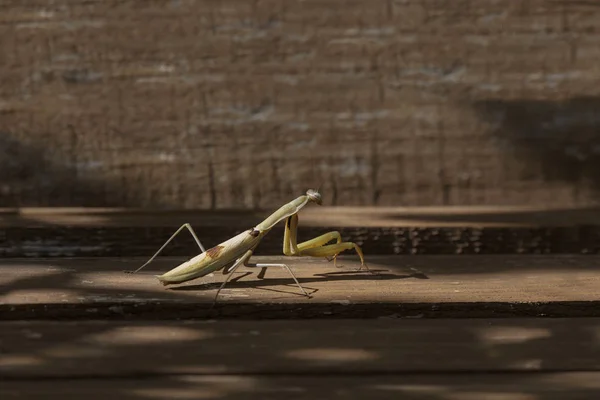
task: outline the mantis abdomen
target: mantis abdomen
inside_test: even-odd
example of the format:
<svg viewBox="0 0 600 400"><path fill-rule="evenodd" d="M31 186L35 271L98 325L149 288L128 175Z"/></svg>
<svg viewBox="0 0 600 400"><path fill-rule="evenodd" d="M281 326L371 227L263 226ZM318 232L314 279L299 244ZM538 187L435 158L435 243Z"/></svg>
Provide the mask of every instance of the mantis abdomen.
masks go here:
<svg viewBox="0 0 600 400"><path fill-rule="evenodd" d="M259 242L262 235L251 229L243 232L185 262L164 274L156 276L163 285L182 283L208 274L221 269L233 263L249 249L254 248Z"/></svg>

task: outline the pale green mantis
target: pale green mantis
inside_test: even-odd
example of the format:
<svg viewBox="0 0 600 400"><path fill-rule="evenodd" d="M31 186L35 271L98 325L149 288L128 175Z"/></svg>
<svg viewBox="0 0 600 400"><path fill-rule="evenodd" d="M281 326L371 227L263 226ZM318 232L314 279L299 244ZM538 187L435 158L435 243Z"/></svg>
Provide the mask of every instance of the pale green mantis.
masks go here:
<svg viewBox="0 0 600 400"><path fill-rule="evenodd" d="M215 303L219 294L237 268L241 266L263 268L257 277L263 279L267 267L281 267L287 270L304 296L311 297L301 285L291 269L285 264L249 263L255 249L266 234L279 222L286 218L283 245L283 253L287 256L333 257L335 263L338 254L343 251L354 249L360 257L361 266L369 270L365 263L361 248L353 242L342 242L341 234L336 231L330 232L301 243L297 243L298 212L310 202L322 205L322 196L318 191L310 189L303 195L282 206L258 225L235 236L216 246L206 250L198 238L191 225L187 223L181 226L149 260L135 271L127 271L135 274L155 259L158 255L184 228L188 229L200 249L201 253L164 274L156 276L163 285L167 285L183 283L222 269L228 276L218 290L214 299ZM335 240L336 244L326 244Z"/></svg>

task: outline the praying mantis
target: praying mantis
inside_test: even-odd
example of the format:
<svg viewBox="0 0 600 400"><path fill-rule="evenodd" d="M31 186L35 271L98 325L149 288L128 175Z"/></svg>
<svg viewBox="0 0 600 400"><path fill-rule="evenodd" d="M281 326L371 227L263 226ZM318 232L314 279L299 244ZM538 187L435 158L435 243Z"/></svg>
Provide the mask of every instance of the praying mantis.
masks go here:
<svg viewBox="0 0 600 400"><path fill-rule="evenodd" d="M335 264L337 256L342 251L354 249L360 258L361 264L359 270L365 267L368 271L361 248L353 242L343 242L340 233L336 231L329 232L307 241L297 244L298 212L310 202L322 205L322 196L317 190L309 189L305 195L300 196L281 207L259 224L207 250L203 246L189 223L183 224L147 262L134 271L124 271L128 273L137 273L155 259L162 250L183 230L187 228L200 248L201 253L167 272L161 275L154 275L164 285L178 284L202 277L219 270L228 275L218 290L214 298L214 306L221 291L237 268L241 266L262 268L258 278L263 280L267 267L280 267L286 269L304 296L311 297L301 285L293 272L285 263L249 263L250 258L262 239L276 224L285 219L285 226L283 244L283 255L288 256L304 256L333 258ZM335 240L336 244L326 244Z"/></svg>

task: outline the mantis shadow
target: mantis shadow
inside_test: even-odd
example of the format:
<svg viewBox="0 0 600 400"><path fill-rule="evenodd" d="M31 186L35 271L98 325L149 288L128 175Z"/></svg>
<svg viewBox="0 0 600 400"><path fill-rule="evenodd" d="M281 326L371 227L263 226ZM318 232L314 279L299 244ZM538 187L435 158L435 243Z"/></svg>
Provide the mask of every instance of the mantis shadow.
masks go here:
<svg viewBox="0 0 600 400"><path fill-rule="evenodd" d="M349 281L354 280L358 281L375 279L382 280L407 279L411 278L420 279L430 279L421 273L405 274L400 275L391 273L381 274L372 274L364 270L360 271L346 271L323 273L315 274L314 277L297 277L301 285L313 283L337 281ZM242 281L241 279L253 273L250 271L245 271L241 276L233 278L227 283L226 288L236 288L240 289L245 288L262 288L270 286L284 286L293 285L292 278L267 278L250 281ZM181 291L212 290L221 285L221 282L211 283L207 283L174 287L168 290ZM387 271L382 269L372 270L372 272ZM319 289L304 287L315 292Z"/></svg>

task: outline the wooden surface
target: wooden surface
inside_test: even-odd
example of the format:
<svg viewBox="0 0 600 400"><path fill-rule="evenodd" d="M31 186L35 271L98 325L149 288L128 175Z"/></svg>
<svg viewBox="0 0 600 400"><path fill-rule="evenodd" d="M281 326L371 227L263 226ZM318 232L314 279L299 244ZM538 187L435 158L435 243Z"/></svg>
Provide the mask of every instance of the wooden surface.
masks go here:
<svg viewBox="0 0 600 400"><path fill-rule="evenodd" d="M368 256L368 264L375 274L356 270L359 265L356 256L347 255L339 258L339 269L324 260L275 256L254 258L260 262L285 262L295 271L301 283L314 298L308 299L301 295L286 270L271 267L264 279L257 279L256 270L236 270L235 282L230 282L221 293L218 307L206 314L218 287L225 277L220 272L179 285L163 287L152 274L162 273L186 259L160 258L148 267L144 274L130 275L121 272L139 267L146 260L141 258L59 259L5 259L0 261L0 315L2 319L29 318L85 317L118 318L128 314L153 318L218 315L233 317L288 316L383 316L388 315L411 316L490 316L510 314L555 315L599 315L600 289L600 256Z"/></svg>
<svg viewBox="0 0 600 400"><path fill-rule="evenodd" d="M373 398L491 399L593 399L600 392L600 318L565 319L394 320L291 321L119 322L101 321L79 322L4 322L0 334L0 398L41 398L65 396L84 396L96 399L110 397L139 399L152 398L223 398L227 399L292 397L343 398Z"/></svg>
<svg viewBox="0 0 600 400"><path fill-rule="evenodd" d="M432 374L364 375L332 376L328 375L312 376L276 376L218 375L151 377L143 378L82 379L9 381L2 382L0 393L3 399L83 398L97 400L103 400L111 398L136 400L151 399L198 399L249 400L312 399L349 399L362 400L366 399L441 400L596 400L600 394L600 372L587 373L507 374Z"/></svg>
<svg viewBox="0 0 600 400"><path fill-rule="evenodd" d="M274 375L365 374L470 372L554 372L600 371L600 318L583 318L579 319L530 319L418 320L412 319L285 321L166 321L123 322L111 321L33 321L5 322L1 333L3 352L0 359L0 376L35 378L118 377L177 374L251 374Z"/></svg>
<svg viewBox="0 0 600 400"><path fill-rule="evenodd" d="M3 0L0 4L0 205L62 206L69 205L198 208L234 208L277 207L307 188L322 185L327 204L348 205L552 204L566 207L597 203L600 168L597 110L599 106L597 35L600 13L595 1L528 0L524 6L515 0L443 1L355 1L223 0L170 1L166 0L41 1Z"/></svg>
<svg viewBox="0 0 600 400"><path fill-rule="evenodd" d="M216 309L209 309L217 285L224 277L219 274L165 290L151 275L125 275L120 271L141 265L143 258L0 259L0 399L88 398L93 399L211 398L228 400L298 398L328 398L514 400L597 399L600 394L600 256L369 256L369 265L378 275L355 271L357 259L350 255L342 257L340 270L323 260L257 256L258 261L286 261L313 296L312 300L299 296L289 277L279 269L270 270L264 280L257 279L255 270L227 286ZM167 257L148 268L150 273L168 269L183 259Z"/></svg>

